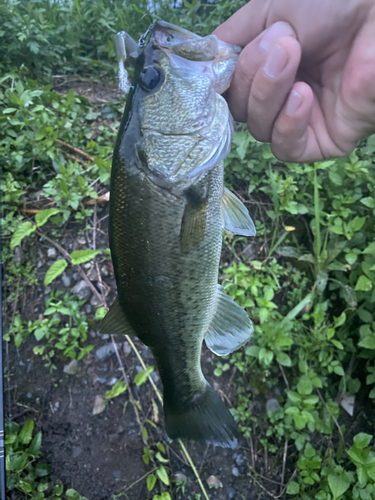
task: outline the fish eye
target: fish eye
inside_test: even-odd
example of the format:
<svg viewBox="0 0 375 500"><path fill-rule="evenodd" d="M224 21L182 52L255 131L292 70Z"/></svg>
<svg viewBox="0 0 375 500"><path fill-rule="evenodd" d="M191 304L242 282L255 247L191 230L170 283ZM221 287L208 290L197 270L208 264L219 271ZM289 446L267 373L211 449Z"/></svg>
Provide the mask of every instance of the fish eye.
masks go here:
<svg viewBox="0 0 375 500"><path fill-rule="evenodd" d="M150 66L143 71L140 76L140 84L143 89L147 91L154 90L158 84L162 82L164 77L162 71L156 67Z"/></svg>
<svg viewBox="0 0 375 500"><path fill-rule="evenodd" d="M173 37L171 35L167 35L166 40L166 42L169 42L167 43L171 42Z"/></svg>

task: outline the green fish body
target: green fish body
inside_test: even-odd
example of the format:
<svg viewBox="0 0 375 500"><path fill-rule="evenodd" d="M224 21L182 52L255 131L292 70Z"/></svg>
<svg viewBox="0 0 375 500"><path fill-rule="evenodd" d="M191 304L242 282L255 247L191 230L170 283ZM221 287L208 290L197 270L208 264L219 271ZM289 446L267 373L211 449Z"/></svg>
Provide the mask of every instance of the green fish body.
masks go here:
<svg viewBox="0 0 375 500"><path fill-rule="evenodd" d="M232 120L225 101L218 92L222 92L228 87L238 56L238 49L218 41L213 35L204 38L163 22L157 22L150 31L148 44L137 56L135 79L136 84L129 97L115 148L112 168L109 230L110 245L119 295L102 324L101 332L135 334L153 351L163 385L164 408L167 432L170 437L202 440L226 447L235 447L237 431L231 414L202 375L200 359L203 339L212 351L220 355L227 354L247 342L252 334L252 325L246 313L217 285L223 226L237 234L255 235L253 224L243 204L223 187L223 158L228 154L232 132Z"/></svg>

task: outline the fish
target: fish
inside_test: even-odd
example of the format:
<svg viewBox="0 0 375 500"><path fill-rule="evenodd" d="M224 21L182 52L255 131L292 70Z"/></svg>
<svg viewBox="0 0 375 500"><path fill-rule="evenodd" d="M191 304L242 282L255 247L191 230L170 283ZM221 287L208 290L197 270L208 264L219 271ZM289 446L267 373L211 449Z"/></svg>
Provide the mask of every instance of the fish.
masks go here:
<svg viewBox="0 0 375 500"><path fill-rule="evenodd" d="M223 161L230 151L234 122L222 93L229 87L240 51L239 47L222 42L214 34L204 37L163 21L156 21L138 44L124 31L116 39L120 61L127 57L134 66L134 76L114 149L110 187L109 242L117 287L117 297L101 324L101 333L135 335L152 350L162 382L166 432L171 439L179 438L210 443L219 446L233 448L237 446L238 431L231 413L203 375L201 365L202 342L219 357L228 354L246 344L252 336L253 327L247 313L224 292L218 281L223 229L246 236L255 236L255 226L245 206L223 183Z"/></svg>

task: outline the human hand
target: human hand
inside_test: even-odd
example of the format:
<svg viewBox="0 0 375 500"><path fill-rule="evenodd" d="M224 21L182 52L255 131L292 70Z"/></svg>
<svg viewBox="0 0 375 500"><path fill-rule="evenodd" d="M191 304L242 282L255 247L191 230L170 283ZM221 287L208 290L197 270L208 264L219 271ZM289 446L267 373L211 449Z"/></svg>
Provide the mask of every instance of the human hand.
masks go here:
<svg viewBox="0 0 375 500"><path fill-rule="evenodd" d="M276 157L284 161L307 162L346 155L352 151L359 140L375 131L375 0L257 0L252 0L213 32L223 41L243 46L232 83L226 94L229 106L235 119L247 123L249 130L257 140L271 143L271 148Z"/></svg>

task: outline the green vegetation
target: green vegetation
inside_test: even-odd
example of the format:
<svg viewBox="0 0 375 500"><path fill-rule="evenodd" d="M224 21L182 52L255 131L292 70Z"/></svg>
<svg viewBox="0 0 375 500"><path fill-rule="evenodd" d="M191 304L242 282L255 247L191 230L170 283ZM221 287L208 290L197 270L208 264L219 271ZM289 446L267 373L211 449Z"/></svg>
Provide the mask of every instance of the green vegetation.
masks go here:
<svg viewBox="0 0 375 500"><path fill-rule="evenodd" d="M226 162L226 184L247 203L257 227L257 238L249 239L226 233L221 280L226 291L247 310L255 325L253 344L224 359L214 358L213 369L217 380L237 370L231 380L238 396L232 411L251 449L257 446L257 461L267 461L283 470L283 497L306 500L372 500L375 496L374 420L369 419L366 428L356 429L342 407L351 395L364 411L374 416L375 388L375 202L374 137L362 142L350 157L311 164L283 164L272 156L269 146L256 142L241 125L237 125L232 150ZM113 89L117 68L112 34L124 29L137 39L148 25L146 0L54 1L0 1L0 46L3 56L0 63L0 155L3 159L2 184L4 259L6 267L6 308L9 330L5 340L19 345L32 339L47 368L54 370L57 359L82 358L93 347L87 343L88 324L94 319L81 314L84 301L58 291L61 274L69 265L87 272L108 260L108 250L96 248L94 239L74 250L64 246L61 236L70 224L79 238L89 231L93 234L96 215L93 202L108 191L111 155L125 100L114 92L111 103L79 96L69 88L69 81L99 83ZM7 450L8 488L23 492L23 498L82 499L78 492L48 481L49 466L40 461L41 430L33 436L33 422L28 419L22 428L11 422L7 425ZM214 4L184 0L182 7L173 9L165 0L154 15L205 35L246 2L221 0ZM171 498L167 489L173 481L178 491L189 494L189 484L172 479L164 445L152 437L153 420L142 422L144 449L143 460L151 468L144 480L156 500ZM21 292L35 286L51 287L42 316L24 317L18 303ZM42 241L55 245L60 255L39 275L37 269L38 254L33 249ZM129 389L127 380L120 381L106 394L105 403ZM248 480L262 482L255 462ZM148 378L145 370L136 375L135 383L140 385ZM103 317L103 304L97 303L96 319Z"/></svg>
<svg viewBox="0 0 375 500"><path fill-rule="evenodd" d="M33 436L34 426L33 420L29 419L25 423L22 428L15 422L9 422L6 426L5 431L6 437L5 441L7 453L6 459L7 481L7 486L9 490L17 490L23 494L22 498L33 500L60 500L65 497L68 500L88 500L72 488L65 490L64 486L58 480L54 485L50 479L50 466L46 463L40 460L40 450L42 442L42 432L40 431Z"/></svg>

